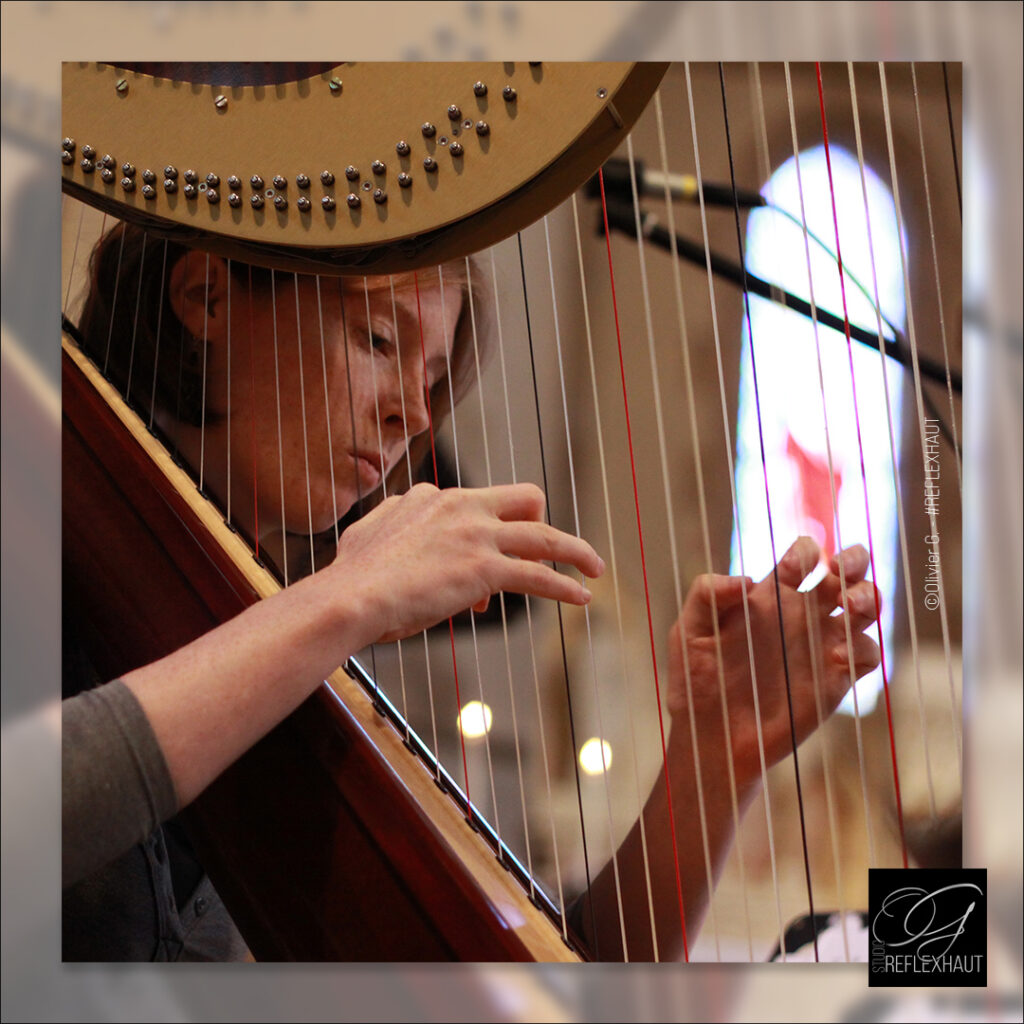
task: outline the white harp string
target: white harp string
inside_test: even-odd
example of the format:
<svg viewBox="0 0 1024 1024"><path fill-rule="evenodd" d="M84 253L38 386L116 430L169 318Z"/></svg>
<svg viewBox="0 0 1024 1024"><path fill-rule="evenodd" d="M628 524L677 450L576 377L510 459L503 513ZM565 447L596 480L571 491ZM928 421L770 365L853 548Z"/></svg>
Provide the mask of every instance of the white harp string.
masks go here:
<svg viewBox="0 0 1024 1024"><path fill-rule="evenodd" d="M225 517L226 521L230 526L232 517L231 506L232 499L231 480L232 465L231 454L231 441L232 435L231 422L232 400L232 382L231 378L232 362L232 312L231 308L232 276L231 259L226 259L226 415L227 419L226 428L226 471L227 483L225 488L226 496L226 506Z"/></svg>
<svg viewBox="0 0 1024 1024"><path fill-rule="evenodd" d="M451 425L456 486L462 488L462 473L458 437L456 407L451 368L451 354L448 341L453 335L454 325L450 333L445 295L443 266L437 266L445 356L446 376L449 400L449 421ZM489 729L484 719L483 739L484 743L494 829L500 848L501 842L501 832L499 808L496 789ZM470 624L474 661L480 701L481 715L486 718L486 708L475 611L472 607L468 611ZM466 293L469 298L469 306L474 343L476 347L476 333L475 312L472 305L468 275ZM463 733L463 705L458 710L458 729ZM469 270L467 259L467 275Z"/></svg>
<svg viewBox="0 0 1024 1024"><path fill-rule="evenodd" d="M524 595L534 693L536 704L539 738L545 782L558 897L557 904L559 910L562 938L568 942L568 929L560 858L552 792L551 775L545 730L545 723L538 668L530 596ZM506 418L506 427L510 443L510 466L512 483L517 483L515 452L510 442L513 437L510 400L507 382L505 353L500 322L500 312L496 317L498 325L499 357L501 366ZM493 285L497 313L498 307L498 282L493 248L491 258Z"/></svg>
<svg viewBox="0 0 1024 1024"><path fill-rule="evenodd" d="M611 510L611 502L598 391L597 374L579 224L578 204L575 193L571 198L582 302L595 420L595 431L601 475L613 592L615 599L622 675L624 692L631 693L623 618L621 589ZM645 817L643 813L644 799L640 786L637 737L632 700L628 698L625 703L632 757L639 829L654 961L659 961L659 954Z"/></svg>
<svg viewBox="0 0 1024 1024"><path fill-rule="evenodd" d="M304 470L307 504L307 522L309 537L310 562L311 572L316 571L312 515L312 503L309 461L308 438L305 392L305 370L303 358L302 329L300 306L300 285L298 273L293 273L293 281L295 298L296 331L300 408L302 427Z"/></svg>
<svg viewBox="0 0 1024 1024"><path fill-rule="evenodd" d="M900 261L907 307L907 322L912 364L922 462L927 480L927 446L925 434L925 413L907 256L903 241L903 218L897 170L887 82L884 63L879 62L882 100L898 233ZM934 506L928 503L926 508L933 541L930 547L930 557L933 557L938 590L938 602L949 688L954 738L957 746L957 765L960 781L962 786L962 743L959 708L954 680L949 626L938 531L937 515Z"/></svg>
<svg viewBox="0 0 1024 1024"><path fill-rule="evenodd" d="M889 390L888 361L880 345L880 364L886 408L886 418L893 471L893 486L895 498L899 544L908 619L908 631L914 667L927 782L930 806L933 818L936 814L934 782L928 733L926 726L917 621L909 559L909 547L903 496L898 467L897 448ZM871 221L854 65L850 61L848 70L854 127L870 261L872 270L873 302L876 312L876 326L880 338L883 334L880 294Z"/></svg>
<svg viewBox="0 0 1024 1024"><path fill-rule="evenodd" d="M279 465L281 519L282 569L284 586L288 587L288 555L284 476L284 453L282 435L281 400L278 341L278 321L276 299L276 272L272 270L269 275L271 286L271 312L273 331L274 365L277 433Z"/></svg>
<svg viewBox="0 0 1024 1024"><path fill-rule="evenodd" d="M726 453L732 518L742 576L746 574L743 551L742 530L735 484L735 470L725 385L721 335L718 322L717 305L711 261L710 239L703 190L703 180L690 64L686 61L685 68L693 147L708 287L724 444ZM718 610L713 588L711 588L711 618L713 626L723 713L723 718L727 720L725 689ZM804 827L799 768L795 748L792 752L801 822L808 901L813 914L813 901ZM744 589L742 600L753 682L756 690L755 660L747 595ZM771 539L771 564L777 566L777 554L769 520L769 535ZM736 800L733 767L729 757L731 799ZM780 628L780 639L785 663L786 639ZM770 501L765 480L765 501L770 514ZM778 585L777 569L773 568L772 572ZM817 960L817 945L815 940L815 957Z"/></svg>
<svg viewBox="0 0 1024 1024"><path fill-rule="evenodd" d="M837 556L844 550L839 510L834 457L822 358L817 304L815 297L810 244L811 236L808 222L797 132L790 68L788 62L785 66L790 135L800 208L799 217L807 274L808 297L818 380L830 491L831 513L835 530L835 547ZM847 612L849 607L845 560L838 557L837 562L847 655L847 663L853 704L858 763L864 807L869 856L873 863L873 841L857 682L854 666L852 629ZM826 742L822 746L824 786L843 944L845 959L850 961L850 954L843 897L843 879L835 819L830 746ZM816 714L820 728L823 721L820 681L817 667L822 664L820 636L811 641L813 682ZM808 596L808 626L810 631L818 620L816 601L812 610ZM767 155L767 135L765 131L764 144ZM760 73L758 69L758 85L760 98ZM760 105L763 114L763 100Z"/></svg>
<svg viewBox="0 0 1024 1024"><path fill-rule="evenodd" d="M325 334L323 316L323 304L321 286L321 276L317 274L315 278L319 332L323 378L326 435L328 455L328 462L332 501L332 513L335 547L337 547L340 538L338 525L339 519L337 500L333 446L333 432L331 418L329 389L327 371L327 360Z"/></svg>
<svg viewBox="0 0 1024 1024"><path fill-rule="evenodd" d="M163 245L163 252L157 310L157 317L155 337L153 370L148 428L152 432L155 415L155 404L160 352L161 337L168 248L168 242L165 238Z"/></svg>
<svg viewBox="0 0 1024 1024"><path fill-rule="evenodd" d="M912 77L916 118L921 159L922 179L924 185L930 243L934 270L937 305L944 364L946 371L946 386L950 416L950 424L957 475L957 481L962 505L962 481L961 458L950 369L949 351L940 272L932 198L928 169L916 65L912 61L910 67Z"/></svg>
<svg viewBox="0 0 1024 1024"><path fill-rule="evenodd" d="M601 781L605 798L609 843L624 961L628 961L628 947L618 858L614 838L614 825L610 789L609 766L605 759L606 739L598 682L598 673L593 641L589 605L583 608L594 692L594 704L598 727L598 735L602 766ZM565 373L555 283L555 276L548 215L543 220L551 298L560 392L564 423L575 536L581 537L579 508L571 431L565 381Z"/></svg>

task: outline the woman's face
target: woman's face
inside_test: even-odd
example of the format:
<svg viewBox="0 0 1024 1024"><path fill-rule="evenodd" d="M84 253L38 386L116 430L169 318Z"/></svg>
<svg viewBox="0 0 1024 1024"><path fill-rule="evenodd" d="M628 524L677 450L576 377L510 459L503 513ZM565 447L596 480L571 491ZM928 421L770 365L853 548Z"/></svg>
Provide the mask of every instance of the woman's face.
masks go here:
<svg viewBox="0 0 1024 1024"><path fill-rule="evenodd" d="M208 488L224 496L230 493L232 519L265 536L284 527L289 533L306 534L327 530L353 506L377 489L405 455L410 441L430 428L427 391L447 377L454 330L461 310L461 287L446 279L443 294L436 271L423 274L348 280L277 274L272 286L249 289L245 279L225 274L214 286L215 274L186 325L197 338L203 339L202 298L206 298L207 376L207 424L199 439ZM205 256L189 258L205 266Z"/></svg>

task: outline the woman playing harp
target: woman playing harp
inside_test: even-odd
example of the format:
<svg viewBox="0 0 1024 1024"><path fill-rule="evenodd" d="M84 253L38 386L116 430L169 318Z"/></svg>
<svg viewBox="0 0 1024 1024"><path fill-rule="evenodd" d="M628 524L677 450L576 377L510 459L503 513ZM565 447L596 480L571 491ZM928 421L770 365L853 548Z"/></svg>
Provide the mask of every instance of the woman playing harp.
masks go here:
<svg viewBox="0 0 1024 1024"><path fill-rule="evenodd" d="M65 957L227 956L238 946L202 947L174 924L176 945L166 942L166 910L140 906L147 896L117 891L125 870L110 863L138 851L148 865L167 845L159 823L196 797L221 771L303 700L331 670L368 644L406 637L467 608L483 609L496 592L514 591L581 605L590 601L584 585L544 563L561 561L594 578L604 565L588 543L545 525L543 495L531 484L445 492L424 484L388 498L339 536L334 559L316 550L334 547L336 522L395 477L407 477L407 454L445 408L450 377L458 393L471 377L465 313L472 282L459 268L445 274L460 285L444 294L410 275L349 284L263 270L168 246L166 261L142 260L143 235L130 227L107 238L98 250L83 329L83 345L124 392L153 385L154 424L195 472L205 491L231 506L236 527L256 539L266 557L287 567L292 543L310 548L309 574L193 643L65 706L66 771L93 759L87 778L65 781L66 940ZM698 928L708 901L695 809L698 797L689 721L696 722L704 768L703 792L714 863L720 868L733 837L729 761L741 804L748 804L761 779L759 742L770 764L793 749L774 581L708 576L695 581L669 641L671 671L668 705L677 723L668 742L667 787L657 784L643 812L650 841L645 865L634 828L616 857L624 891L640 891L650 869L660 957L679 956L684 933ZM863 549L843 552L847 614L835 616L841 592L838 561L808 598L796 590L819 560L815 543L804 537L779 561L778 578L790 673L795 737L801 741L818 724L807 616L823 638L822 702L834 709L849 684L851 660L858 676L875 667L878 651L863 631L875 619L877 603ZM572 912L580 932L608 958L620 957L625 934L631 960L653 957L645 907L620 916L610 869L605 869ZM100 954L97 929L110 926L97 899L114 897L139 911ZM753 718L747 618L756 654L760 723ZM114 285L123 294L149 297L136 313L115 315ZM164 878L180 916L199 891ZM232 432L250 432L234 450L253 452L248 464L225 462ZM328 423L329 452L305 432L313 421ZM162 372L159 352L181 352L187 353L182 373L176 355ZM722 720L720 671L728 694L729 721ZM102 842L86 842L97 821L104 822ZM158 922L157 933L139 934L139 921ZM673 842L664 823L671 815L678 824Z"/></svg>

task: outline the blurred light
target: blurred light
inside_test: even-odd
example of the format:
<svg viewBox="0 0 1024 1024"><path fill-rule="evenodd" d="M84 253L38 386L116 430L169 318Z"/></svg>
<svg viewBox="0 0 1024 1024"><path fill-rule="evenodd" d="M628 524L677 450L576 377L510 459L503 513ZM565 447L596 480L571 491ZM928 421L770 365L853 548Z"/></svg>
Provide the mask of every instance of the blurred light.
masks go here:
<svg viewBox="0 0 1024 1024"><path fill-rule="evenodd" d="M610 744L606 741L593 737L584 743L579 754L579 762L584 772L591 775L601 774L611 768L612 758L612 752Z"/></svg>
<svg viewBox="0 0 1024 1024"><path fill-rule="evenodd" d="M462 709L458 717L457 724L465 737L471 739L483 736L490 731L493 718L492 712L489 706L479 701L469 701Z"/></svg>

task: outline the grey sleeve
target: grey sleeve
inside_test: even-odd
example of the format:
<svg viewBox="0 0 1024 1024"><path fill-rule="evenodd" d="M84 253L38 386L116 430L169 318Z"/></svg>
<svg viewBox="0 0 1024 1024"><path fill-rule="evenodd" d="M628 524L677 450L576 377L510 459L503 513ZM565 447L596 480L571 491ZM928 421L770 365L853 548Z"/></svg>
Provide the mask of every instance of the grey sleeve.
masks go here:
<svg viewBox="0 0 1024 1024"><path fill-rule="evenodd" d="M119 680L62 702L62 880L65 888L81 880L131 848L177 811L177 801L166 763L148 720L132 692Z"/></svg>

